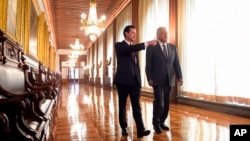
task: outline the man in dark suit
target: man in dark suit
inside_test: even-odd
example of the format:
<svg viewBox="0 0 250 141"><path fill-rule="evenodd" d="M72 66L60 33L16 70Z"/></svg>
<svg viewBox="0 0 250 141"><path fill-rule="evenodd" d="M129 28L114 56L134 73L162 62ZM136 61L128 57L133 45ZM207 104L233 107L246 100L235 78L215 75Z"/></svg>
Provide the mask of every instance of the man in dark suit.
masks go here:
<svg viewBox="0 0 250 141"><path fill-rule="evenodd" d="M132 45L135 40L136 36L136 29L133 25L129 25L124 28L123 34L125 38L126 39L121 42L117 42L115 45L115 49L117 60L117 68L113 83L116 85L118 93L119 101L119 120L120 126L122 129L122 135L126 136L127 134L128 136L127 130L126 107L126 103L128 95L130 96L131 103L133 112L133 116L135 120L137 129L137 137L140 138L144 136L146 136L150 134L150 130L145 130L144 124L142 119L140 103L140 99L141 79L139 65L139 59L137 53L138 51L143 50L149 45L153 46L157 44L157 41L154 40L143 43L136 44Z"/></svg>
<svg viewBox="0 0 250 141"><path fill-rule="evenodd" d="M154 47L148 47L146 51L146 72L147 78L149 85L153 87L154 94L153 109L153 120L152 120L155 132L160 133L164 130L169 130L169 127L164 124L165 121L168 116L169 110L169 106L171 89L175 84L175 77L177 77L177 81L179 85L182 85L183 81L182 80L182 73L177 52L175 46L167 42L168 37L168 33L165 27L159 27L157 30L157 36L158 44Z"/></svg>

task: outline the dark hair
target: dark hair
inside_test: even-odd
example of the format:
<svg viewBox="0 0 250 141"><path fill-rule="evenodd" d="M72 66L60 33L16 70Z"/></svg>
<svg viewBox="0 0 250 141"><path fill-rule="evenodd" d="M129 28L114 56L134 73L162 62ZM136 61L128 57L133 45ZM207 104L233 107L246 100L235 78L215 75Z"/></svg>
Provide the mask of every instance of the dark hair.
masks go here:
<svg viewBox="0 0 250 141"><path fill-rule="evenodd" d="M135 28L135 26L133 25L127 25L124 29L123 33L124 37L126 37L125 32L129 32L131 28Z"/></svg>

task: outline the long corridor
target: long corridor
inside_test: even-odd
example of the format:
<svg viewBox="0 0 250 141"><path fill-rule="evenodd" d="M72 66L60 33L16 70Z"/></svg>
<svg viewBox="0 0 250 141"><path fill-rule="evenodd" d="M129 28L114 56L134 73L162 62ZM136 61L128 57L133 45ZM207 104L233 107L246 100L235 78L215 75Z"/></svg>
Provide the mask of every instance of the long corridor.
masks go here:
<svg viewBox="0 0 250 141"><path fill-rule="evenodd" d="M170 115L165 123L170 127L170 131L165 131L160 134L154 133L152 122L152 103L153 99L148 97L141 97L141 105L145 128L151 130L150 135L139 139L138 140L134 121L132 115L132 111L129 98L127 104L128 136L122 136L118 120L118 97L115 89L106 89L89 85L74 83L68 84L63 84L62 91L58 105L57 114L54 118L55 121L52 135L54 141L138 141L136 140L145 141L229 141L229 124L250 124L250 119L242 117L226 114L215 112L179 104L171 104L170 109Z"/></svg>

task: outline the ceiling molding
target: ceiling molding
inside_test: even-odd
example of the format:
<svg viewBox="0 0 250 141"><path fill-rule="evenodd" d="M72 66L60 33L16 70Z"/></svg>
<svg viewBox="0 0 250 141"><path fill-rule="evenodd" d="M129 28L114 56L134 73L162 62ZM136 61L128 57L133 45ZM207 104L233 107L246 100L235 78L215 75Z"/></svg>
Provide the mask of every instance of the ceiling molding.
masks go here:
<svg viewBox="0 0 250 141"><path fill-rule="evenodd" d="M55 50L59 49L57 47L57 45L55 35L54 23L52 19L52 16L53 12L50 6L51 4L50 5L50 0L43 0L43 4L45 12L45 14L47 18L47 20L48 26L50 30L49 33L50 31L51 43L52 45Z"/></svg>

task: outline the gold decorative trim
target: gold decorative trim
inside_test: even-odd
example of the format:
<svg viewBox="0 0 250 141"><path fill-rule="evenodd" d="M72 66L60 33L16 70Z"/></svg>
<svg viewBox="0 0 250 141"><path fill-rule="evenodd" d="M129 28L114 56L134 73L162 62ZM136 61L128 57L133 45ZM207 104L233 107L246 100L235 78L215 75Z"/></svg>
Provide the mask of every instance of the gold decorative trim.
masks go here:
<svg viewBox="0 0 250 141"><path fill-rule="evenodd" d="M34 6L35 10L38 16L39 15L40 15L42 11L41 10L39 5L38 0L32 0L32 2Z"/></svg>
<svg viewBox="0 0 250 141"><path fill-rule="evenodd" d="M54 29L54 25L53 27L54 23L52 17L51 9L50 0L43 0L44 8L45 8L45 12L47 16L47 20L50 31L49 30L50 34L50 40L53 47L53 48L57 49L57 45L55 36L54 32L55 34Z"/></svg>
<svg viewBox="0 0 250 141"><path fill-rule="evenodd" d="M26 11L25 7L26 5L26 1L24 0L22 0L22 5L21 14L22 12L21 16L22 22L21 20L20 29L20 38L19 39L20 43L19 41L20 44L23 48L24 50L25 46L25 21L26 23L25 16L26 18L25 14L26 15L25 11Z"/></svg>
<svg viewBox="0 0 250 141"><path fill-rule="evenodd" d="M39 17L40 13L39 10L39 6L36 0L31 0L30 11L31 9L30 14L30 22L29 20L30 27L29 34L30 32L29 41L29 50L28 54L32 55L33 57L38 58L38 54L39 40L40 31L39 33ZM42 61L41 59L40 61Z"/></svg>
<svg viewBox="0 0 250 141"><path fill-rule="evenodd" d="M45 29L44 25L45 19L44 13L41 13L38 17L38 33L37 42L38 40L37 45L37 51L38 51L37 55L39 60L44 63L45 57L46 57L45 55L45 51L44 53L45 48L46 48L44 43L45 41L44 34L45 36L44 31L44 27Z"/></svg>
<svg viewBox="0 0 250 141"><path fill-rule="evenodd" d="M7 16L7 0L1 0L0 3L0 29L4 32L6 32L6 28Z"/></svg>
<svg viewBox="0 0 250 141"><path fill-rule="evenodd" d="M23 17L25 16L23 14L25 13L22 12L24 8L24 0L18 0L17 14L16 29L17 29L16 32L16 36L15 34L16 38L16 40L20 45L21 43L21 33L22 29L21 29L24 21Z"/></svg>
<svg viewBox="0 0 250 141"><path fill-rule="evenodd" d="M55 55L56 55L52 46L49 46L50 50L49 49L50 53L49 52L50 56L49 59L50 57L49 61L49 65L51 70L55 72Z"/></svg>
<svg viewBox="0 0 250 141"><path fill-rule="evenodd" d="M50 66L50 59L48 59L50 56L50 50L49 35L48 26L46 20L45 14L46 13L42 12L41 13L38 17L38 56L39 60L43 62L45 66Z"/></svg>
<svg viewBox="0 0 250 141"><path fill-rule="evenodd" d="M31 12L30 14L31 10L31 0L26 0L25 5L25 14L26 16L24 18L25 22L24 23L24 32L25 30L24 35L24 52L25 54L29 54L29 47L30 31L30 18Z"/></svg>
<svg viewBox="0 0 250 141"><path fill-rule="evenodd" d="M44 61L45 65L49 67L49 58L48 60L49 56L49 40L48 36L49 38L48 34L49 36L48 27L45 20L45 13L44 15L44 32L43 30L44 36L44 49L43 47L44 51Z"/></svg>
<svg viewBox="0 0 250 141"><path fill-rule="evenodd" d="M7 25L8 11L8 2L10 2L10 0L8 0L7 4L6 15L7 17L5 21L7 22L5 22L6 24L5 28L6 30L6 34L12 39L16 42L20 44L21 42L21 33L22 29L21 28L23 24L21 23L25 21L22 19L24 16L23 14L25 13L22 12L24 8L24 0L17 0L17 9L15 17L16 15L16 22L15 33L14 35L8 31Z"/></svg>

